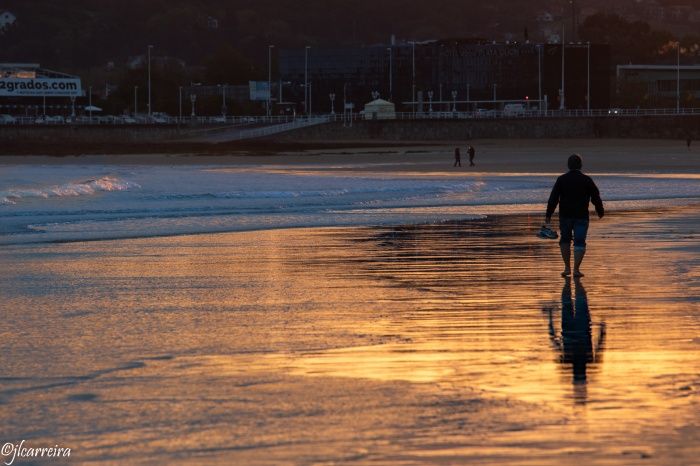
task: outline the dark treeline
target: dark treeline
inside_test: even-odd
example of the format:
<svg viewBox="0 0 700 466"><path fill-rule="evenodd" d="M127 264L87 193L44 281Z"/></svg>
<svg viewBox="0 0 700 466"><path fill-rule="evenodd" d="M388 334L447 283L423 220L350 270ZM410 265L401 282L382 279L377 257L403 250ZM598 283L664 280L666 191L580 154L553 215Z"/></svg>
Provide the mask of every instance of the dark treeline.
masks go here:
<svg viewBox="0 0 700 466"><path fill-rule="evenodd" d="M543 0L528 1L528 17L502 13L522 7L522 2L515 0L496 0L488 3L475 0L436 0L429 2L412 0L89 0L5 0L0 6L14 12L19 18L15 26L0 38L0 60L38 61L47 66L80 69L113 61L120 61L143 52L147 44L154 44L158 54L179 57L194 65L202 65L224 46L233 47L254 62L264 62L268 43L288 47L307 45L354 45L387 42L391 34L407 39L477 36L500 39L509 31L521 35L527 21L534 19L539 8L549 3ZM218 20L218 28L211 28L210 17Z"/></svg>

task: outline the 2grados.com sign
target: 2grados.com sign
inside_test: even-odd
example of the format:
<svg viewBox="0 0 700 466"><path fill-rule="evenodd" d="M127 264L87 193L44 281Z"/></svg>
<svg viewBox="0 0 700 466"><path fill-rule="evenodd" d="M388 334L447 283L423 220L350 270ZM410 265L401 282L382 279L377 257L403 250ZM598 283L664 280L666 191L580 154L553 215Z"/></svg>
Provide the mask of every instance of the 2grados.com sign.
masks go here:
<svg viewBox="0 0 700 466"><path fill-rule="evenodd" d="M82 92L80 79L66 78L49 79L43 78L26 79L22 78L0 78L0 97L24 97L28 96L39 97L43 96L60 97L77 97L82 95Z"/></svg>

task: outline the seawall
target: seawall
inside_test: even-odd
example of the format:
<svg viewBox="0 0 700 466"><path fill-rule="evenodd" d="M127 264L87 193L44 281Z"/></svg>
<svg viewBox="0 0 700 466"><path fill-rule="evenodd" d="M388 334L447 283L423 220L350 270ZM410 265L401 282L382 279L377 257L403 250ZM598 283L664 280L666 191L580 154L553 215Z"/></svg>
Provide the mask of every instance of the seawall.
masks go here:
<svg viewBox="0 0 700 466"><path fill-rule="evenodd" d="M511 119L489 120L395 120L357 121L350 127L339 122L304 128L292 132L282 133L271 138L276 141L298 142L366 140L397 141L449 141L475 139L502 138L657 138L669 139L692 137L700 137L700 115L678 116L618 117Z"/></svg>

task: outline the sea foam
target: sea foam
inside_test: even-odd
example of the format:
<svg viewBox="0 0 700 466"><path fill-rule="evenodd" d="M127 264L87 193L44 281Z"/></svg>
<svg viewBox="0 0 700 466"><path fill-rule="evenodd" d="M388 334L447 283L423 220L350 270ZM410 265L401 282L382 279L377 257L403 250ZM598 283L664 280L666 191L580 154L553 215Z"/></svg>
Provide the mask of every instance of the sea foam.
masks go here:
<svg viewBox="0 0 700 466"><path fill-rule="evenodd" d="M8 205L15 204L23 199L34 198L44 198L86 196L92 195L99 192L122 191L141 187L136 183L132 182L112 176L105 176L100 178L77 182L70 182L60 185L56 185L34 188L16 188L12 187L6 190L0 192L0 204Z"/></svg>

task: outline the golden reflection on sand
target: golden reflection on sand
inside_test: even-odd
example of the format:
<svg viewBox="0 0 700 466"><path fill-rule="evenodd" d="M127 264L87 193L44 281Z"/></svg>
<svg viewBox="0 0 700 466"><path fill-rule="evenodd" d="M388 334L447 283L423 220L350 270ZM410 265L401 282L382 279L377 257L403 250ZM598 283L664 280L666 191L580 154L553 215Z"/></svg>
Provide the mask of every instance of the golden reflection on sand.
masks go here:
<svg viewBox="0 0 700 466"><path fill-rule="evenodd" d="M697 290L681 279L693 256L678 246L694 246L692 236L653 222L655 215L643 211L593 224L582 282L567 284L561 277L556 244L534 238L537 219L523 216L409 227L285 230L11 248L4 249L7 276L19 281L3 290L12 309L22 309L22 317L7 320L5 349L17 355L4 370L18 380L4 381L3 401L21 403L30 413L34 394L51 395L34 387L47 383L30 379L38 373L65 383L60 400L90 393L113 404L88 414L123 412L182 417L184 425L208 422L188 417L207 412L217 422L204 428L211 443L225 445L233 438L246 444L265 430L265 444L280 445L297 434L262 424L278 419L301 424L294 430L324 438L323 419L339 429L333 413L343 407L328 400L347 395L371 421L379 424L387 413L375 405L391 405L397 389L405 396L393 425L402 427L402 414L425 433L404 448L415 458L500 458L501 462L533 455L532 464L556 464L568 455L618 455L609 464L625 463L619 442L661 455L663 439L699 423L696 395L700 385L699 331ZM468 402L444 398L479 393L479 407L488 402L529 411L517 422L490 425L488 407L474 425L475 438L460 431L470 418L448 421L451 403L467 411ZM75 435L96 450L138 437L139 433L120 434L118 425L103 438ZM238 413L249 413L261 426L241 428L236 422ZM566 419L555 426L536 424L552 411ZM201 433L181 432L172 427L187 445L196 445ZM149 448L174 449L174 444L155 436ZM86 415L72 403L67 408L72 421ZM48 429L42 414L33 414L32 423ZM419 404L428 394L432 397L429 407ZM322 408L313 395L324 392ZM377 400L371 409L363 407L366 400ZM499 435L477 433L487 427ZM371 447L389 454L379 442ZM683 210L667 222L687 216ZM433 413L432 403L447 409ZM635 224L633 245L628 231ZM346 438L348 431L338 431L337 438ZM52 326L39 326L49 317ZM366 431L379 432L376 423Z"/></svg>

